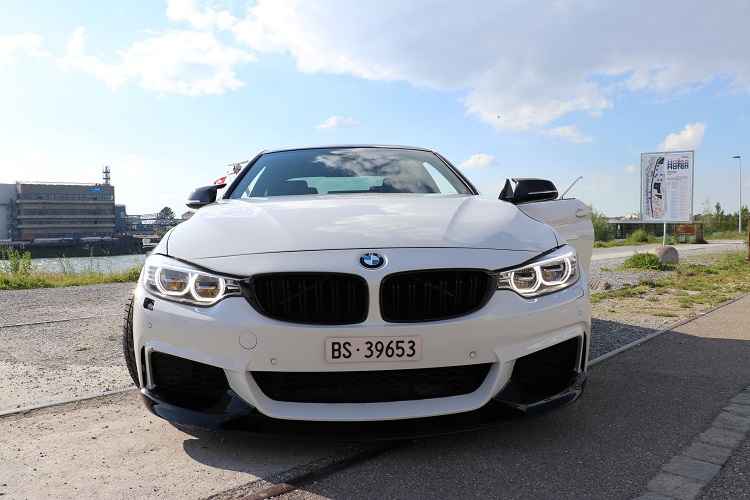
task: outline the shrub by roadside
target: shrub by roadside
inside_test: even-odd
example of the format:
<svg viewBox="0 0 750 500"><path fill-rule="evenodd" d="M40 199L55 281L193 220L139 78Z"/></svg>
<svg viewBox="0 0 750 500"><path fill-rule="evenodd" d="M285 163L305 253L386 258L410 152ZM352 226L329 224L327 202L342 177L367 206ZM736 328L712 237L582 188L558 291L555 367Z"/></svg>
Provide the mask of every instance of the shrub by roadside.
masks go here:
<svg viewBox="0 0 750 500"><path fill-rule="evenodd" d="M92 257L89 265L80 271L75 271L65 258L60 259L60 272L43 271L36 269L28 251L23 253L11 247L0 247L0 290L14 290L40 288L47 288L112 283L136 282L140 273L140 267L134 266L123 271L116 271L109 269L102 269Z"/></svg>

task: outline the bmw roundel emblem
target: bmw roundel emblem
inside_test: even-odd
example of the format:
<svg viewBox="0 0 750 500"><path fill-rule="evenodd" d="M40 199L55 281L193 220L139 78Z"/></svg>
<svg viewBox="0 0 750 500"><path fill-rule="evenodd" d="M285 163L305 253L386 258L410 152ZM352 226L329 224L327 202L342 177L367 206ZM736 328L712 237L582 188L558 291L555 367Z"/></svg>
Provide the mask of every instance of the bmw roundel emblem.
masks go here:
<svg viewBox="0 0 750 500"><path fill-rule="evenodd" d="M377 253L370 252L362 255L359 259L359 262L361 266L367 269L372 269L372 270L381 268L385 263L385 258Z"/></svg>

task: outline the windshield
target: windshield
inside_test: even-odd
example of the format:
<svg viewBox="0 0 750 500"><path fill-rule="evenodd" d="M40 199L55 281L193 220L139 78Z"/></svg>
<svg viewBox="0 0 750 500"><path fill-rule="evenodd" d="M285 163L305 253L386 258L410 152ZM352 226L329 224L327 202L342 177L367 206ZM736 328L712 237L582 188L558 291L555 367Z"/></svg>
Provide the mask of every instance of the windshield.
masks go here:
<svg viewBox="0 0 750 500"><path fill-rule="evenodd" d="M317 195L392 193L426 193L439 195L472 194L470 188L439 157L428 151L381 148L331 148L283 151L264 154L254 163L231 194L229 198L249 198L296 195Z"/></svg>

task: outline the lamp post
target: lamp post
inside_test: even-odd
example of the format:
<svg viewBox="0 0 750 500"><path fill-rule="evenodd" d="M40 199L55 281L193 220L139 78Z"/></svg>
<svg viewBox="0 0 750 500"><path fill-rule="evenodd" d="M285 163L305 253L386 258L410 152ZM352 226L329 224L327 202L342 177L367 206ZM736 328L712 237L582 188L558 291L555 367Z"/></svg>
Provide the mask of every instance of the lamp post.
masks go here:
<svg viewBox="0 0 750 500"><path fill-rule="evenodd" d="M741 203L741 156L733 156L733 159L738 159L739 165L739 186L738 191L739 195L738 222L739 232L741 233L742 228L741 211L742 204Z"/></svg>

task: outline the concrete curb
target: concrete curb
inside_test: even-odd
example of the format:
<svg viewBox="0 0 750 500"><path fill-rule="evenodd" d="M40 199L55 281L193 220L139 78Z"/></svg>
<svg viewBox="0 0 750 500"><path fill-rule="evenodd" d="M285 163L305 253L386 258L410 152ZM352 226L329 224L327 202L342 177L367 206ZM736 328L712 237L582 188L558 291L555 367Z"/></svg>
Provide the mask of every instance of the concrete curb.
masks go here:
<svg viewBox="0 0 750 500"><path fill-rule="evenodd" d="M662 466L662 470L648 482L647 492L636 498L642 500L676 499L687 500L699 498L703 488L720 472L727 461L747 436L750 429L750 385L730 400L708 429L696 437L692 443L684 448L668 462Z"/></svg>

